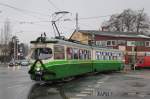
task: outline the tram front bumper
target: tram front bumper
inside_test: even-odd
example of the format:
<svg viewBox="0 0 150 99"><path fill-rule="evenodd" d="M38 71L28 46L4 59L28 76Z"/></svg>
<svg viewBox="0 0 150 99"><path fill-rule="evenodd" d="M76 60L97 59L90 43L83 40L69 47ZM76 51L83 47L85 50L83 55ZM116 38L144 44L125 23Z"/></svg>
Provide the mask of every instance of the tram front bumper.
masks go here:
<svg viewBox="0 0 150 99"><path fill-rule="evenodd" d="M48 71L44 71L40 70L42 71L35 71L34 74L34 80L39 81L46 81L55 79L56 75L54 72Z"/></svg>
<svg viewBox="0 0 150 99"><path fill-rule="evenodd" d="M35 80L37 81L41 81L43 76L43 72L41 71L36 71L35 74Z"/></svg>

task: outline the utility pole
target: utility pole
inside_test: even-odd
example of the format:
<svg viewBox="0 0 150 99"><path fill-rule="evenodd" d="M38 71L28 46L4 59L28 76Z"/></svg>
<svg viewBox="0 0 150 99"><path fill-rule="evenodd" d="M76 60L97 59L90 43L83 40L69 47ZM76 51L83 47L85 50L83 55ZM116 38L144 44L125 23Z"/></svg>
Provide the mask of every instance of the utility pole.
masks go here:
<svg viewBox="0 0 150 99"><path fill-rule="evenodd" d="M16 55L16 38L15 36L13 40L14 44L14 61L15 63Z"/></svg>
<svg viewBox="0 0 150 99"><path fill-rule="evenodd" d="M3 44L3 29L1 27L1 31L0 40L0 44Z"/></svg>
<svg viewBox="0 0 150 99"><path fill-rule="evenodd" d="M76 13L76 31L77 33L79 29L78 22L78 13Z"/></svg>
<svg viewBox="0 0 150 99"><path fill-rule="evenodd" d="M16 39L16 50L17 60L19 60L18 54L19 50L18 52L19 46L19 41L20 40Z"/></svg>

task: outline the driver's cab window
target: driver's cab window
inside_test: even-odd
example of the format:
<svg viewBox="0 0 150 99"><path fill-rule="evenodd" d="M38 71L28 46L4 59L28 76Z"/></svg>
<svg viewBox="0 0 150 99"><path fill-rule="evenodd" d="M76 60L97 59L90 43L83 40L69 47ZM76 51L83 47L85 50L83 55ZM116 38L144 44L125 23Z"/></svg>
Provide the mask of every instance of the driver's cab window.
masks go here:
<svg viewBox="0 0 150 99"><path fill-rule="evenodd" d="M40 59L45 60L51 58L52 58L52 49L50 48L38 48L34 49L34 50L31 56L31 59Z"/></svg>

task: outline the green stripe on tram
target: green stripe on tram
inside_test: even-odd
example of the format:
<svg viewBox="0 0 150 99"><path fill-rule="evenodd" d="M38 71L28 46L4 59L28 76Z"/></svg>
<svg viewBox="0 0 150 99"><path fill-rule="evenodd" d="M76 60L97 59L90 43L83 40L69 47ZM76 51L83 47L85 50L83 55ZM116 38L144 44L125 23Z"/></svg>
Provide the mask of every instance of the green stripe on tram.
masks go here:
<svg viewBox="0 0 150 99"><path fill-rule="evenodd" d="M51 61L47 63L45 63L46 68L47 67L55 65L59 65L72 64L78 64L91 63L121 63L121 61L115 60L54 60L56 61Z"/></svg>

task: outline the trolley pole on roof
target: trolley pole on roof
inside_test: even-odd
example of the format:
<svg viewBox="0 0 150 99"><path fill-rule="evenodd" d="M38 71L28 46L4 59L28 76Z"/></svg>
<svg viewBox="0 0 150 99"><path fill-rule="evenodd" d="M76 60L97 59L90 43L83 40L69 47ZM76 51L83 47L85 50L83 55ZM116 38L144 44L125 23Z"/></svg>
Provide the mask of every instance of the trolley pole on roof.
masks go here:
<svg viewBox="0 0 150 99"><path fill-rule="evenodd" d="M51 20L54 31L55 29L58 35L58 37L61 37L60 32L56 24L57 20L58 21L63 17L65 17L63 16L67 14L71 12L66 11L60 11L58 12L54 12L56 13L52 14L52 22Z"/></svg>
<svg viewBox="0 0 150 99"><path fill-rule="evenodd" d="M52 25L54 29L55 28L57 32L59 37L60 37L60 33L56 24L56 21L52 21Z"/></svg>

